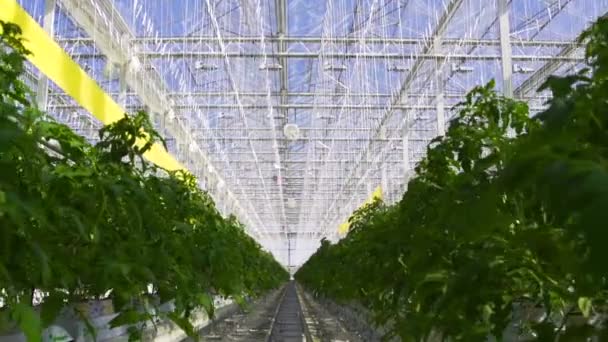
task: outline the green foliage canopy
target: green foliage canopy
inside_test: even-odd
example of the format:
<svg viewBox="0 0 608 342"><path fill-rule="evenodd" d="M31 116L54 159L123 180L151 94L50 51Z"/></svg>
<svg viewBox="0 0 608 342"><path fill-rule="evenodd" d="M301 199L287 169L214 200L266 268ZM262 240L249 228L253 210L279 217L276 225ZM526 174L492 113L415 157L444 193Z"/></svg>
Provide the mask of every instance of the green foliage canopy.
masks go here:
<svg viewBox="0 0 608 342"><path fill-rule="evenodd" d="M595 334L607 339L605 323L599 317L606 312L608 263L608 158L608 19L602 18L580 37L585 44L588 68L564 77L550 76L541 89L550 89L553 95L545 111L531 119L526 103L496 95L493 82L473 89L461 104L445 135L433 140L400 202L391 206L378 202L357 211L351 218L353 228L345 238L333 245L326 241L295 276L299 281L319 294L345 303L358 302L367 307L377 323L389 328L388 337L397 336L406 341L422 341L432 336L445 340L484 341L491 334L500 340L508 327L518 326L516 334L543 341L582 341ZM582 317L585 323L574 325L572 317ZM539 318L522 317L539 311Z"/></svg>
<svg viewBox="0 0 608 342"><path fill-rule="evenodd" d="M145 113L138 112L99 130L100 141L93 146L68 127L54 121L30 103L30 90L18 79L24 70L25 54L18 27L2 22L0 40L0 297L6 306L0 310L1 321L15 321L31 341L40 341L42 328L52 323L61 309L70 304L109 296L120 315L110 323L115 326L147 321L152 317L138 307L174 300L175 309L159 314L171 319L189 333L194 334L188 319L195 308L203 308L211 316L214 310L212 296L219 295L239 300L245 296L257 296L287 280L288 273L246 233L243 226L233 217L223 218L208 193L198 188L195 177L185 172L168 172L148 163L142 156L155 142L165 143L154 129ZM35 289L45 294L39 318L32 307L31 296ZM137 139L143 139L146 143L136 144ZM151 295L160 300L150 300Z"/></svg>

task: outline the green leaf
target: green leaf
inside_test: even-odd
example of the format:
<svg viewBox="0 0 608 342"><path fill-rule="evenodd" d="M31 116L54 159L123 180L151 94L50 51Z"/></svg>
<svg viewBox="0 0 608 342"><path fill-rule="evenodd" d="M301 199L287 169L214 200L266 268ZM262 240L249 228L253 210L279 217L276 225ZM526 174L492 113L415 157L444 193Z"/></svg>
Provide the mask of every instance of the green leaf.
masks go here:
<svg viewBox="0 0 608 342"><path fill-rule="evenodd" d="M127 329L127 330L129 334L129 338L128 340L129 342L133 341L142 341L142 329L138 329L137 327L133 326L132 326Z"/></svg>
<svg viewBox="0 0 608 342"><path fill-rule="evenodd" d="M111 325L109 326L113 328L122 326L135 324L153 318L147 313L143 313L133 310L127 310L122 312L108 323Z"/></svg>
<svg viewBox="0 0 608 342"><path fill-rule="evenodd" d="M240 306L243 307L247 305L247 303L244 297L245 296L239 295L234 295L233 298L236 303Z"/></svg>
<svg viewBox="0 0 608 342"><path fill-rule="evenodd" d="M447 280L448 276L448 272L445 270L439 270L441 271L436 271L431 273L427 273L424 278L423 283L436 282L443 282Z"/></svg>
<svg viewBox="0 0 608 342"><path fill-rule="evenodd" d="M170 312L169 314L168 312L168 317L185 332L188 337L195 339L195 341L198 341L198 335L195 333L194 328L190 321L186 318L182 316L175 312Z"/></svg>
<svg viewBox="0 0 608 342"><path fill-rule="evenodd" d="M13 310L13 316L14 320L18 323L19 328L22 330L26 337L28 342L40 342L42 339L42 325L39 317L33 309L32 307L23 303L17 303Z"/></svg>
<svg viewBox="0 0 608 342"><path fill-rule="evenodd" d="M56 292L58 293L53 293L46 297L41 305L41 312L40 314L42 322L43 327L47 327L53 323L63 307L65 306L65 297L62 293Z"/></svg>
<svg viewBox="0 0 608 342"><path fill-rule="evenodd" d="M203 293L198 296L200 306L201 304L205 310L210 318L214 318L214 309L213 300L211 296L207 293Z"/></svg>
<svg viewBox="0 0 608 342"><path fill-rule="evenodd" d="M589 318L592 308L592 301L590 298L586 297L579 297L578 302L578 306L582 313L585 318Z"/></svg>
<svg viewBox="0 0 608 342"><path fill-rule="evenodd" d="M484 322L489 322L491 318L494 313L493 306L490 304L484 304L482 308L482 317Z"/></svg>

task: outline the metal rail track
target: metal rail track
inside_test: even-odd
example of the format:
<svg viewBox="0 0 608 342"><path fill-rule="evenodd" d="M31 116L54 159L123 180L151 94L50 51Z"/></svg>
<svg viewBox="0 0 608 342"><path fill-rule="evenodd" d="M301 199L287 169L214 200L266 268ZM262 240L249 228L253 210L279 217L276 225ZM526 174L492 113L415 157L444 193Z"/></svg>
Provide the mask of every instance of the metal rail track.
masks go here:
<svg viewBox="0 0 608 342"><path fill-rule="evenodd" d="M337 318L328 313L320 304L315 301L292 280L282 288L274 291L265 297L254 302L247 311L242 310L228 318L219 320L214 324L202 330L199 335L205 341L238 342L346 342L360 342L364 340L347 332Z"/></svg>
<svg viewBox="0 0 608 342"><path fill-rule="evenodd" d="M313 340L310 334L303 314L302 305L299 300L295 283L292 281L286 285L282 299L279 304L274 318L271 324L271 328L266 340L268 342L312 342Z"/></svg>
<svg viewBox="0 0 608 342"><path fill-rule="evenodd" d="M203 341L240 342L296 342L313 342L308 331L294 281L290 282L281 289L254 303L248 312L241 312L225 319L220 320L214 324L202 330L199 334Z"/></svg>

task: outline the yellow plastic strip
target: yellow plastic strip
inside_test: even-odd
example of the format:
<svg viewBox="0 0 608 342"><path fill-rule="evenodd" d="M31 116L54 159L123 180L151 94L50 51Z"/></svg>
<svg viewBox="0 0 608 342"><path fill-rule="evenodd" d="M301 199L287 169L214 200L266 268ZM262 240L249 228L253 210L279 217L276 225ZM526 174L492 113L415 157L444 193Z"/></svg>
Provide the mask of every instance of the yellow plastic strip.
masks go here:
<svg viewBox="0 0 608 342"><path fill-rule="evenodd" d="M20 26L23 33L25 47L32 53L28 56L29 61L81 106L106 125L118 121L123 117L125 110L114 101L54 40L15 0L0 0L0 21L11 22ZM151 162L170 171L185 169L182 165L176 160L159 144L156 144L144 156Z"/></svg>
<svg viewBox="0 0 608 342"><path fill-rule="evenodd" d="M372 194L359 208L372 203L377 199L381 199L383 198L381 185L380 187L379 185L373 192ZM341 224L338 228L338 230L339 234L343 235L343 234L347 233L350 228L350 224L347 219L347 221Z"/></svg>

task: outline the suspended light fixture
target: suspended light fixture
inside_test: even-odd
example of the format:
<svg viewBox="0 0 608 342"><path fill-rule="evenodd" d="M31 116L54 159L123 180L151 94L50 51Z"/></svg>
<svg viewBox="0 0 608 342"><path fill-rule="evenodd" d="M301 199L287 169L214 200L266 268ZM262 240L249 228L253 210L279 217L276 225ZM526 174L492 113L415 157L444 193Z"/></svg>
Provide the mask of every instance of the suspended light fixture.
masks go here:
<svg viewBox="0 0 608 342"><path fill-rule="evenodd" d="M410 68L408 66L398 65L392 65L387 68L388 71L397 72L405 72L410 71Z"/></svg>
<svg viewBox="0 0 608 342"><path fill-rule="evenodd" d="M234 115L230 114L228 114L221 112L218 116L219 119L234 119Z"/></svg>
<svg viewBox="0 0 608 342"><path fill-rule="evenodd" d="M458 65L457 63L452 63L451 66L451 70L452 72L461 73L469 73L474 71L474 69L475 68L462 65Z"/></svg>
<svg viewBox="0 0 608 342"><path fill-rule="evenodd" d="M277 63L261 63L259 67L260 70L282 70L282 65Z"/></svg>
<svg viewBox="0 0 608 342"><path fill-rule="evenodd" d="M204 71L213 71L218 69L219 67L215 64L208 64L203 62L205 61L196 61L195 64L194 68L195 70Z"/></svg>
<svg viewBox="0 0 608 342"><path fill-rule="evenodd" d="M513 72L515 73L526 74L533 73L535 69L531 68L522 66L518 64L514 64L513 67Z"/></svg>
<svg viewBox="0 0 608 342"><path fill-rule="evenodd" d="M344 65L336 65L328 63L326 63L324 67L324 70L327 71L343 71L347 70L347 67Z"/></svg>
<svg viewBox="0 0 608 342"><path fill-rule="evenodd" d="M330 120L334 117L328 114L323 113L319 113L317 116L318 119L326 120Z"/></svg>

